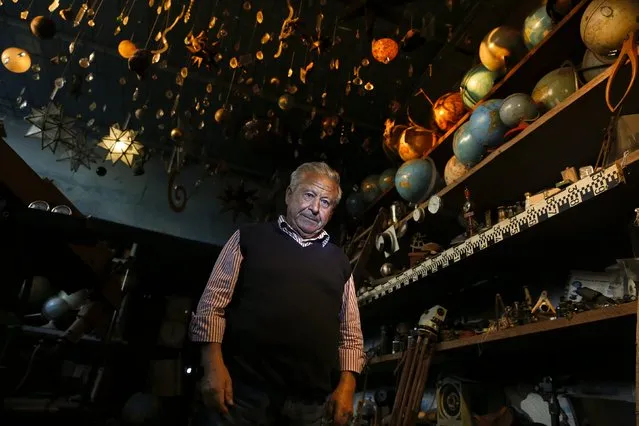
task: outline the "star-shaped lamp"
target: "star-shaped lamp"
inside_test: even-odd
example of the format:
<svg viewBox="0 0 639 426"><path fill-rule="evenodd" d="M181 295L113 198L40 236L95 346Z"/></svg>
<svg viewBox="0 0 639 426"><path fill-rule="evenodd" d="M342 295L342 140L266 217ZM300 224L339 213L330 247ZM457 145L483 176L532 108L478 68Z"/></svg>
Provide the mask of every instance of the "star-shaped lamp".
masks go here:
<svg viewBox="0 0 639 426"><path fill-rule="evenodd" d="M77 172L81 166L83 166L90 170L91 168L91 163L95 163L98 157L94 151L95 145L88 143L85 132L79 132L76 139L72 145L66 147L66 153L56 161L64 161L68 160L70 164L70 168L73 172Z"/></svg>
<svg viewBox="0 0 639 426"><path fill-rule="evenodd" d="M41 149L49 148L54 154L60 142L65 146L73 145L76 137L76 133L73 129L75 122L75 118L65 117L61 107L52 102L46 106L41 108L33 108L31 114L25 117L25 120L31 124L31 125L24 137L39 137L41 140Z"/></svg>
<svg viewBox="0 0 639 426"><path fill-rule="evenodd" d="M138 132L128 129L122 130L118 124L115 124L109 128L109 134L103 137L98 144L98 146L107 150L106 160L111 160L114 165L117 161L121 161L131 168L136 157L142 154L143 145L135 140L137 136Z"/></svg>
<svg viewBox="0 0 639 426"><path fill-rule="evenodd" d="M222 203L221 213L231 211L233 215L233 221L235 224L241 212L251 219L252 215L251 213L257 198L256 195L257 190L246 190L242 180L236 188L230 185L225 188L224 194L217 197Z"/></svg>

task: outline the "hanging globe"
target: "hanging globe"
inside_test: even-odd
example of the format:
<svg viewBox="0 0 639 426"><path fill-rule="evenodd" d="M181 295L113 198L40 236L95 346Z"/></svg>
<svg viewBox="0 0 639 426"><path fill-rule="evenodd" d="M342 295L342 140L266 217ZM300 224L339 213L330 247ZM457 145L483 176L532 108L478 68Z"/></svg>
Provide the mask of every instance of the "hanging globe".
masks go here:
<svg viewBox="0 0 639 426"><path fill-rule="evenodd" d="M366 203L371 203L377 199L381 195L381 191L379 185L379 175L370 175L363 180L361 184L361 193L363 198Z"/></svg>
<svg viewBox="0 0 639 426"><path fill-rule="evenodd" d="M499 116L504 125L510 128L515 127L522 122L531 122L537 119L540 115L539 109L529 94L521 93L516 93L507 97L503 102L499 110Z"/></svg>
<svg viewBox="0 0 639 426"><path fill-rule="evenodd" d="M525 45L530 50L540 43L553 29L553 23L551 18L547 12L546 6L542 6L537 9L525 19L522 32Z"/></svg>
<svg viewBox="0 0 639 426"><path fill-rule="evenodd" d="M504 136L509 128L500 120L500 109L503 103L503 99L491 99L479 105L472 113L469 120L469 130L472 134L475 141L480 144L487 147L494 147L504 143Z"/></svg>
<svg viewBox="0 0 639 426"><path fill-rule="evenodd" d="M447 132L450 128L454 127L457 123L466 113L466 109L462 100L462 95L458 92L453 92L442 95L433 105L433 118L436 125L442 132Z"/></svg>
<svg viewBox="0 0 639 426"><path fill-rule="evenodd" d="M525 54L526 50L520 32L516 29L506 26L501 26L492 30L485 36L480 45L479 52L480 61L488 70L497 72L503 74L520 60Z"/></svg>
<svg viewBox="0 0 639 426"><path fill-rule="evenodd" d="M434 162L429 158L424 159L416 159L407 161L400 166L395 177L395 187L401 197L405 200L412 203L418 203L424 201L437 189L442 185L441 177L438 174Z"/></svg>
<svg viewBox="0 0 639 426"><path fill-rule="evenodd" d="M532 92L532 99L538 104L547 110L551 109L566 99L578 89L578 78L575 68L571 66L564 66L550 72L540 79L535 86Z"/></svg>
<svg viewBox="0 0 639 426"><path fill-rule="evenodd" d="M379 179L379 187L381 191L386 192L394 187L394 181L397 169L393 168L390 168L385 170L380 174Z"/></svg>
<svg viewBox="0 0 639 426"><path fill-rule="evenodd" d="M580 23L580 31L581 37L586 47L594 53L602 57L611 56L616 56L628 34L639 29L639 0L597 0L591 2L585 10Z"/></svg>
<svg viewBox="0 0 639 426"><path fill-rule="evenodd" d="M470 131L469 122L465 122L456 130L453 139L453 152L458 161L468 167L471 167L480 162L487 149L483 145L475 140L473 135Z"/></svg>
<svg viewBox="0 0 639 426"><path fill-rule="evenodd" d="M122 58L127 59L131 58L135 53L138 50L136 46L132 41L128 40L122 40L118 45L118 53Z"/></svg>
<svg viewBox="0 0 639 426"><path fill-rule="evenodd" d="M434 146L437 140L435 133L429 130L418 127L410 127L403 131L399 141L398 152L402 160L406 161L422 157L428 151Z"/></svg>
<svg viewBox="0 0 639 426"><path fill-rule="evenodd" d="M54 37L56 33L56 27L55 23L52 19L42 16L37 16L31 21L30 25L30 29L33 35L40 39L48 40Z"/></svg>
<svg viewBox="0 0 639 426"><path fill-rule="evenodd" d="M153 54L151 51L144 49L138 49L128 60L128 69L136 73L139 78L143 77L148 69L152 65Z"/></svg>
<svg viewBox="0 0 639 426"><path fill-rule="evenodd" d="M28 71L31 67L32 62L29 53L23 49L15 47L9 47L2 52L1 57L2 63L7 70L14 73L24 73Z"/></svg>
<svg viewBox="0 0 639 426"><path fill-rule="evenodd" d="M387 64L393 60L397 55L399 51L399 47L398 43L394 40L390 38L381 38L372 42L371 51L373 58L382 63Z"/></svg>
<svg viewBox="0 0 639 426"><path fill-rule="evenodd" d="M468 167L462 163L453 155L446 164L444 172L444 178L446 185L449 185L456 181L465 175L469 171L469 167Z"/></svg>
<svg viewBox="0 0 639 426"><path fill-rule="evenodd" d="M472 109L475 105L478 102L490 92L499 77L499 73L490 71L480 63L470 69L465 75L461 83L460 88L463 103L468 109Z"/></svg>

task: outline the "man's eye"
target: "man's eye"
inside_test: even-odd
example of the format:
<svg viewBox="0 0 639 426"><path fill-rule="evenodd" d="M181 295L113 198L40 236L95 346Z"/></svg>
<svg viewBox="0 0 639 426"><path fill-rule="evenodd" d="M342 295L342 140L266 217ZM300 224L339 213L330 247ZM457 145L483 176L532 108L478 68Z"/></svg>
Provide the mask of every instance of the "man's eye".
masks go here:
<svg viewBox="0 0 639 426"><path fill-rule="evenodd" d="M309 200L313 198L313 194L311 193L304 193L304 197L307 199L309 199Z"/></svg>
<svg viewBox="0 0 639 426"><path fill-rule="evenodd" d="M326 208L330 207L330 202L327 200L321 200L321 203L324 208Z"/></svg>

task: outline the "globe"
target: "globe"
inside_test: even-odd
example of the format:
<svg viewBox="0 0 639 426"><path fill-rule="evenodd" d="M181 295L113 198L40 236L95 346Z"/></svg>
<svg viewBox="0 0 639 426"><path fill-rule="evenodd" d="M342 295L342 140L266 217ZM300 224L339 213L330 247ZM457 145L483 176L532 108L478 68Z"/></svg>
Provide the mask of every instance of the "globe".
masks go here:
<svg viewBox="0 0 639 426"><path fill-rule="evenodd" d="M460 91L464 105L469 109L472 109L475 105L478 102L490 92L500 75L498 72L489 71L487 68L480 64L478 64L470 69L465 75L460 86Z"/></svg>
<svg viewBox="0 0 639 426"><path fill-rule="evenodd" d="M506 26L500 26L490 31L484 38L480 44L479 53L480 61L488 70L503 73L519 61L524 55L526 50L521 36L521 32L514 28Z"/></svg>
<svg viewBox="0 0 639 426"><path fill-rule="evenodd" d="M400 196L405 200L412 203L418 203L426 200L437 186L441 180L437 173L434 163L429 157L425 159L416 159L407 161L400 166L395 177L395 186Z"/></svg>
<svg viewBox="0 0 639 426"><path fill-rule="evenodd" d="M422 156L436 144L436 134L430 130L418 127L408 127L402 134L399 141L398 152L402 160L406 161L422 157Z"/></svg>
<svg viewBox="0 0 639 426"><path fill-rule="evenodd" d="M351 216L356 217L360 216L361 214L365 212L368 205L361 193L353 192L347 198L345 203L347 211Z"/></svg>
<svg viewBox="0 0 639 426"><path fill-rule="evenodd" d="M401 163L401 159L398 152L399 142L404 130L408 127L400 124L392 128L388 134L384 136L383 141L383 150L387 158L393 163Z"/></svg>
<svg viewBox="0 0 639 426"><path fill-rule="evenodd" d="M486 148L475 140L473 135L470 131L469 122L464 122L456 131L453 138L453 151L456 158L463 164L468 167L472 167L479 162L486 151Z"/></svg>
<svg viewBox="0 0 639 426"><path fill-rule="evenodd" d="M466 112L466 109L462 100L462 95L458 92L451 92L443 95L432 105L434 121L439 130L446 132L455 125L463 117Z"/></svg>
<svg viewBox="0 0 639 426"><path fill-rule="evenodd" d="M536 120L540 115L539 110L537 106L529 95L524 93L515 93L504 99L499 111L499 116L504 125L511 128L516 126L523 122L530 122Z"/></svg>
<svg viewBox="0 0 639 426"><path fill-rule="evenodd" d="M381 193L379 185L379 175L370 175L363 180L361 184L361 193L363 198L366 203L371 203L378 198Z"/></svg>
<svg viewBox="0 0 639 426"><path fill-rule="evenodd" d="M639 2L636 0L597 0L590 3L584 11L580 24L580 32L582 40L588 49L603 57L614 55L616 51L620 49L624 40L632 31L639 30Z"/></svg>
<svg viewBox="0 0 639 426"><path fill-rule="evenodd" d="M453 155L446 164L444 172L444 179L447 185L451 184L462 177L469 171L469 167L468 167L462 163Z"/></svg>
<svg viewBox="0 0 639 426"><path fill-rule="evenodd" d="M384 192L389 190L394 187L394 181L397 169L393 168L390 168L385 170L380 174L378 183L380 190Z"/></svg>
<svg viewBox="0 0 639 426"><path fill-rule="evenodd" d="M590 50L586 49L582 61L580 72L581 75L586 82L588 82L607 69L614 61L608 58L603 58L597 55Z"/></svg>
<svg viewBox="0 0 639 426"><path fill-rule="evenodd" d="M479 105L472 113L469 120L469 130L472 134L475 141L480 144L489 147L499 146L504 140L504 136L508 128L500 119L500 109L504 101L501 99L491 99Z"/></svg>
<svg viewBox="0 0 639 426"><path fill-rule="evenodd" d="M540 79L535 86L531 95L533 100L547 110L551 109L566 99L578 89L578 79L575 68L571 66L566 66L553 70Z"/></svg>
<svg viewBox="0 0 639 426"><path fill-rule="evenodd" d="M545 4L537 9L525 19L522 32L523 36L523 40L526 46L529 50L533 48L543 40L551 31L553 27L553 23L551 18L548 14Z"/></svg>

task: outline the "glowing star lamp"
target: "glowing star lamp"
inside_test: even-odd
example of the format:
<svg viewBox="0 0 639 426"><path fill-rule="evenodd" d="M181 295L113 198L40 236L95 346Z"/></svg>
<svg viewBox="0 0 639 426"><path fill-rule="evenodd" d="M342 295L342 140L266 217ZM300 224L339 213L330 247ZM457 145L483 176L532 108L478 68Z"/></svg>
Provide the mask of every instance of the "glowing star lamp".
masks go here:
<svg viewBox="0 0 639 426"><path fill-rule="evenodd" d="M98 146L107 150L106 160L111 160L113 164L121 161L131 168L136 156L142 155L143 145L135 140L137 132L130 130L121 130L117 123L109 128L109 135L103 137L98 144Z"/></svg>

